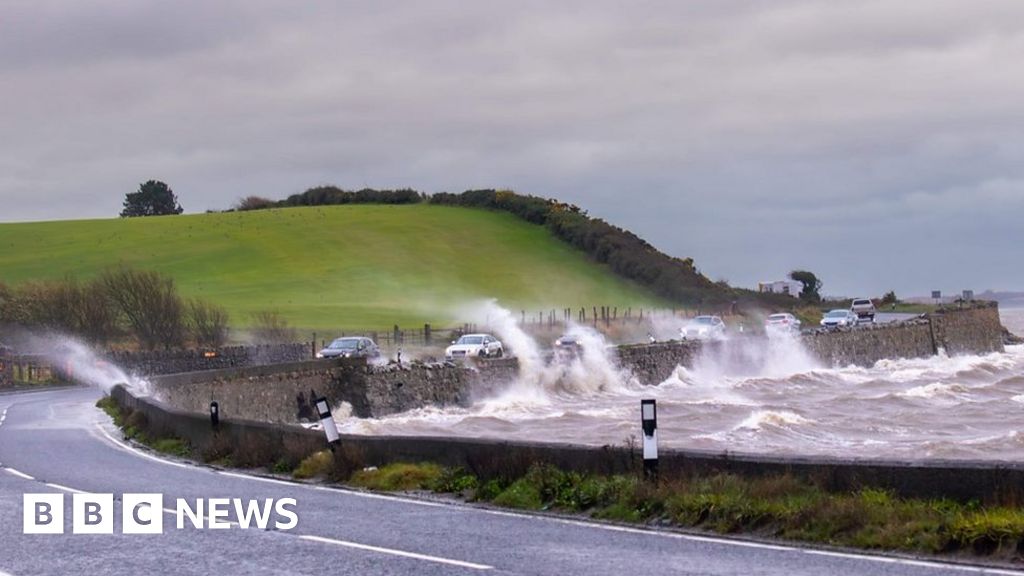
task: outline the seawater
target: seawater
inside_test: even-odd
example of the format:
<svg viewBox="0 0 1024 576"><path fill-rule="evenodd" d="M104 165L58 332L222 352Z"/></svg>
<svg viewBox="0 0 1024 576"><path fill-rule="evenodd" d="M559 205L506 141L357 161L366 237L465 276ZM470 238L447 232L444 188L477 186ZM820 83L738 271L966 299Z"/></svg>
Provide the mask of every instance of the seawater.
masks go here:
<svg viewBox="0 0 1024 576"><path fill-rule="evenodd" d="M455 436L579 443L593 445L624 444L639 436L639 399L657 398L661 446L750 453L923 458L1024 460L1024 346L1008 347L1004 354L881 361L870 367L825 367L813 360L796 341L774 341L767 347L734 342L726 345L749 348L701 356L690 369L679 367L671 378L656 386L641 386L615 367L600 336L581 328L585 350L581 358L565 365L547 366L538 359L538 348L525 343L513 319L491 309L492 316L501 316L501 337L521 344L528 354L524 376L504 390L467 408L425 408L377 419L346 419L339 424L348 433ZM1005 326L1024 335L1024 308L1001 311Z"/></svg>

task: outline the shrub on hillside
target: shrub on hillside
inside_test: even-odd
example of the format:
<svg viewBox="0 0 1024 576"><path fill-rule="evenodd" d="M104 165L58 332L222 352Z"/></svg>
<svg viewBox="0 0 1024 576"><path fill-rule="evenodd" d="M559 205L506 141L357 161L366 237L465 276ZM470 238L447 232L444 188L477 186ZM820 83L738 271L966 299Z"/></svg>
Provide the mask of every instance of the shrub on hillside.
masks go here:
<svg viewBox="0 0 1024 576"><path fill-rule="evenodd" d="M257 342L265 344L274 344L291 343L297 341L297 336L296 332L282 316L276 311L263 311L253 314L253 320L252 335Z"/></svg>
<svg viewBox="0 0 1024 576"><path fill-rule="evenodd" d="M167 349L181 345L185 339L185 306L177 291L173 279L154 271L144 271L127 268L120 268L105 271L99 279L105 289L107 296L116 306L130 330L141 346L147 349L155 349L161 346Z"/></svg>
<svg viewBox="0 0 1024 576"><path fill-rule="evenodd" d="M71 277L60 280L30 282L13 289L4 287L0 299L0 324L11 324L79 335L92 343L105 344L118 334L117 313L114 305L109 299L103 286L97 281L83 283Z"/></svg>
<svg viewBox="0 0 1024 576"><path fill-rule="evenodd" d="M259 196L248 196L241 199L234 205L233 209L240 211L247 211L265 209L274 207L276 203L275 201Z"/></svg>
<svg viewBox="0 0 1024 576"><path fill-rule="evenodd" d="M226 343L229 331L229 315L224 308L211 303L196 299L188 302L188 314L187 321L189 330L193 339L198 346L213 347L221 347Z"/></svg>

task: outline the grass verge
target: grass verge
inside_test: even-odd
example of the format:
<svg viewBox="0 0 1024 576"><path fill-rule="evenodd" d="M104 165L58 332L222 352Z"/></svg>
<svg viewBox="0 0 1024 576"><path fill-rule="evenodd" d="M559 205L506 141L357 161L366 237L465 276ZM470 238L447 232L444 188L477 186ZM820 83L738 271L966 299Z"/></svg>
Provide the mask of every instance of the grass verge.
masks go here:
<svg viewBox="0 0 1024 576"><path fill-rule="evenodd" d="M700 529L722 534L740 534L852 548L932 554L968 554L1016 561L1024 550L1024 510L1012 508L986 508L977 503L899 498L884 490L868 489L847 493L831 493L789 475L749 479L727 474L679 479L652 484L631 476L594 476L568 472L546 465L533 465L525 475L514 480L485 482L461 471L444 469L432 464L397 463L357 473L353 484L375 490L424 490L456 494L469 500L517 509L584 514L596 519ZM393 478L414 479L407 482L395 482Z"/></svg>

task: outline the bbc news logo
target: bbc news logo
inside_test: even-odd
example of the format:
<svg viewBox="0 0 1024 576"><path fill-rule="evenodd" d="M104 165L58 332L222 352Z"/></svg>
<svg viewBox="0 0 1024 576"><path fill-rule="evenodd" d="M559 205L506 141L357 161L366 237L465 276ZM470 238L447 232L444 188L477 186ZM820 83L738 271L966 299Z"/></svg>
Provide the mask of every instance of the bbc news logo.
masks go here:
<svg viewBox="0 0 1024 576"><path fill-rule="evenodd" d="M179 531L189 525L197 529L229 529L236 526L242 529L256 528L263 530L270 528L286 531L297 527L296 500L291 498L252 500L221 498L197 499L192 503L185 499L177 498L174 509L163 509L163 494L124 494L121 499L120 530L122 534L164 534L164 516L174 514L176 527ZM114 534L117 513L113 494L87 494L77 493L72 495L71 516L71 534ZM64 534L66 525L64 515L64 494L24 494L23 534ZM229 520L233 510L235 520Z"/></svg>

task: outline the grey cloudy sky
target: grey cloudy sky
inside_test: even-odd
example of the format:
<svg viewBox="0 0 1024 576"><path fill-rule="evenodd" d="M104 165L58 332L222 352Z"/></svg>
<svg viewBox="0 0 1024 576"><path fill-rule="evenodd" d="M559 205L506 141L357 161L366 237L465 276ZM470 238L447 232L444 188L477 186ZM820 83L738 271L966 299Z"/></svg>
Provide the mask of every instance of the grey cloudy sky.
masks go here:
<svg viewBox="0 0 1024 576"><path fill-rule="evenodd" d="M125 193L151 177L169 182L188 212L224 208L248 193L278 198L324 182L346 187L411 187L429 192L495 186L571 201L610 221L635 231L672 255L691 256L709 277L749 286L802 267L817 271L831 294L927 293L930 289L1024 288L1024 2L979 0L631 2L308 2L253 0L210 2L4 0L0 34L0 221L116 216Z"/></svg>

